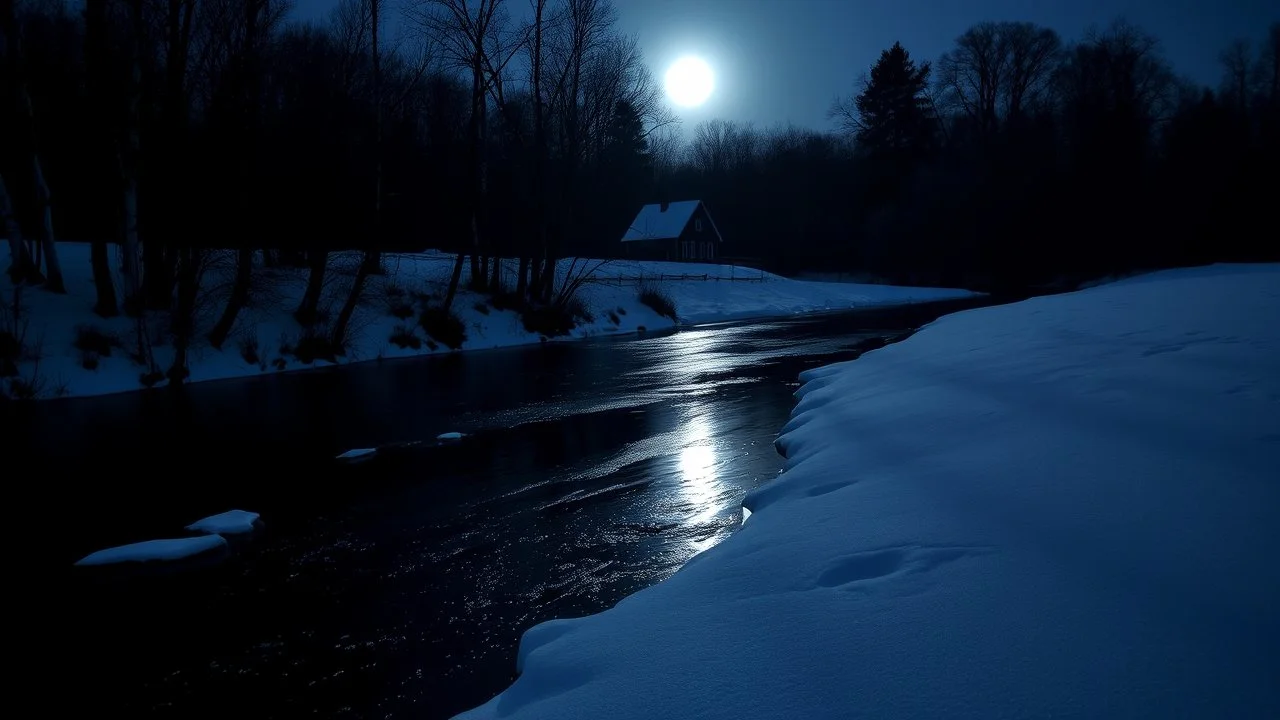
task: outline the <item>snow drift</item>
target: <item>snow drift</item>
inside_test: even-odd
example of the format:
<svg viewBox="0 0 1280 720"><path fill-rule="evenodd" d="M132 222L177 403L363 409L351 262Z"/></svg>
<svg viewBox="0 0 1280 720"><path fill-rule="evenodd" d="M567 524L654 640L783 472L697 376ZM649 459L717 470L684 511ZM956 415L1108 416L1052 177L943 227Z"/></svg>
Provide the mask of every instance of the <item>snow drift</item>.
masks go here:
<svg viewBox="0 0 1280 720"><path fill-rule="evenodd" d="M779 442L788 457L786 474L747 497L752 520L722 544L696 557L670 579L589 618L553 621L530 629L521 643L517 682L466 718L613 718L1044 717L1280 717L1280 561L1280 523L1280 266L1217 266L1149 275L1086 291L946 316L902 343L805 374L798 405Z"/></svg>

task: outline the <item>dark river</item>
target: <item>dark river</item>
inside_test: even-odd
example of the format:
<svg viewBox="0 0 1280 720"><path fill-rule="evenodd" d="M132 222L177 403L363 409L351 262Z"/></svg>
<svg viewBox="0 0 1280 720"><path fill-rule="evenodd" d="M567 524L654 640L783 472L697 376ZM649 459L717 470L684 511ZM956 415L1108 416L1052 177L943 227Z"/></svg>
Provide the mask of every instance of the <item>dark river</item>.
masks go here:
<svg viewBox="0 0 1280 720"><path fill-rule="evenodd" d="M777 476L782 463L771 444L789 415L799 371L858 356L860 349L917 327L968 302L685 329L668 335L567 343L398 361L191 386L183 396L161 391L0 408L44 474L36 493L58 528L32 552L59 618L55 676L70 691L53 702L92 703L98 715L191 717L446 717L487 700L513 680L519 634L543 620L593 613L669 576L693 555L719 542L740 525L743 494ZM265 526L222 562L159 572L96 574L70 568L81 555L109 545L183 534L184 524L233 507L260 512ZM352 447L394 446L367 463L343 466L332 457ZM470 433L462 444L436 444L435 436L448 430Z"/></svg>

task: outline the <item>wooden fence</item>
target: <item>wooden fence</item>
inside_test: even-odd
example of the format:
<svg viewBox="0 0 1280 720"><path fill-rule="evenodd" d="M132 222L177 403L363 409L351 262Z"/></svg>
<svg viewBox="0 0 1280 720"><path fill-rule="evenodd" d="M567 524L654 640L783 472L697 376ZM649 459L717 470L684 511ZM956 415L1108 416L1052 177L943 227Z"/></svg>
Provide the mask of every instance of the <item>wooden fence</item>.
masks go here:
<svg viewBox="0 0 1280 720"><path fill-rule="evenodd" d="M728 277L706 274L685 274L611 275L599 271L584 281L592 283L617 286L640 285L646 282L685 281L726 282L744 282L761 283L769 280L763 271L747 271L740 275L734 274Z"/></svg>

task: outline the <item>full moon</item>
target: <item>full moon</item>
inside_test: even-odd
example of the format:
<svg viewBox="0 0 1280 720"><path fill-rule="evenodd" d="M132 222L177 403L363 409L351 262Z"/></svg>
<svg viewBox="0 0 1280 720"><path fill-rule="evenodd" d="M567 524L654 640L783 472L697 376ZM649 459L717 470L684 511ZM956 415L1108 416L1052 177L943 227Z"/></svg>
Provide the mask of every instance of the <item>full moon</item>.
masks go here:
<svg viewBox="0 0 1280 720"><path fill-rule="evenodd" d="M672 64L665 75L665 90L672 101L678 105L689 107L701 105L711 94L714 88L714 75L709 65L698 57L684 57Z"/></svg>

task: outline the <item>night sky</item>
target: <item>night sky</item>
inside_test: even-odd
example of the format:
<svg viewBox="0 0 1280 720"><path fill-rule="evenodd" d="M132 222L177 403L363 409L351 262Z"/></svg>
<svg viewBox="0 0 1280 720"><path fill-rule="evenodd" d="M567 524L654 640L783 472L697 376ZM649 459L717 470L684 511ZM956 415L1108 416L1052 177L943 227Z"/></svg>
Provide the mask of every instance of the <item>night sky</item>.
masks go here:
<svg viewBox="0 0 1280 720"><path fill-rule="evenodd" d="M687 126L712 116L767 125L790 122L819 129L832 127L825 114L834 95L850 93L859 75L867 70L882 49L899 40L917 58L936 60L968 26L986 20L1025 20L1055 28L1067 41L1079 37L1091 25L1103 26L1120 15L1158 37L1176 72L1200 83L1216 86L1221 74L1216 57L1235 38L1248 38L1256 47L1269 23L1280 18L1275 0L613 0L619 12L619 31L636 34L659 81L670 62L688 53L704 57L716 71L717 91L703 107L680 112ZM338 0L295 0L295 18L323 21ZM398 0L388 0L387 29L390 35L399 31ZM508 0L513 15L524 15L528 0Z"/></svg>

